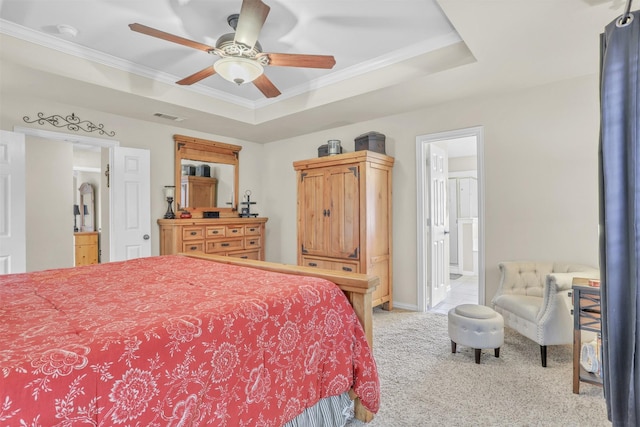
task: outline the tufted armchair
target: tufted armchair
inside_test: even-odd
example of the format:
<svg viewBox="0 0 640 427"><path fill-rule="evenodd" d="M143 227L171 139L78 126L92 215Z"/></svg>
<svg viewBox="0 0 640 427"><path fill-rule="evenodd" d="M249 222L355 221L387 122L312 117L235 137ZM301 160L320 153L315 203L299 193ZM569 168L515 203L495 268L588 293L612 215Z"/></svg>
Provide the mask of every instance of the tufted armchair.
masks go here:
<svg viewBox="0 0 640 427"><path fill-rule="evenodd" d="M542 366L547 367L547 345L571 344L573 339L573 318L571 312L571 301L568 296L574 277L599 278L599 270L592 267L576 264L522 261L499 262L501 278L499 287L492 301L493 309L503 316L505 326L509 327L539 344L541 352Z"/></svg>

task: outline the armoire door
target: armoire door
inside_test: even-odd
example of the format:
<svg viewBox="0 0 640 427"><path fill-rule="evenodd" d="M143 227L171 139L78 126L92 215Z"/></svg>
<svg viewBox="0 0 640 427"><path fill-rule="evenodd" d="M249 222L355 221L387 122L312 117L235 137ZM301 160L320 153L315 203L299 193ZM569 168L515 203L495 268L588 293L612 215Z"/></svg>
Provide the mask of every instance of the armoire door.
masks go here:
<svg viewBox="0 0 640 427"><path fill-rule="evenodd" d="M326 256L349 259L359 259L360 232L359 211L360 202L359 195L359 170L357 164L348 166L332 167L326 170L327 184L326 198L327 214L328 246Z"/></svg>
<svg viewBox="0 0 640 427"><path fill-rule="evenodd" d="M325 189L325 175L323 170L311 170L301 172L298 193L298 208L299 212L298 221L298 229L301 245L301 253L307 255L325 255L326 251L325 228L326 213L324 189Z"/></svg>

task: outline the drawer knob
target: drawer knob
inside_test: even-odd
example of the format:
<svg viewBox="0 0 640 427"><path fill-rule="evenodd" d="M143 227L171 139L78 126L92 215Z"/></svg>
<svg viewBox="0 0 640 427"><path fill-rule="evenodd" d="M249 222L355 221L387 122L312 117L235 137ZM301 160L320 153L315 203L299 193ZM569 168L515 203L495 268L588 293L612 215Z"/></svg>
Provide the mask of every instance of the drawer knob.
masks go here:
<svg viewBox="0 0 640 427"><path fill-rule="evenodd" d="M248 259L248 256L244 255L246 256L241 256L242 259Z"/></svg>
<svg viewBox="0 0 640 427"><path fill-rule="evenodd" d="M255 228L251 228L249 229L251 232L255 231Z"/></svg>
<svg viewBox="0 0 640 427"><path fill-rule="evenodd" d="M191 245L190 250L194 251L197 250L197 246L192 246Z"/></svg>
<svg viewBox="0 0 640 427"><path fill-rule="evenodd" d="M351 267L348 267L344 266L343 265L342 270L347 272L351 272L353 271Z"/></svg>
<svg viewBox="0 0 640 427"><path fill-rule="evenodd" d="M197 233L198 232L192 231L191 230L190 235L195 236Z"/></svg>
<svg viewBox="0 0 640 427"><path fill-rule="evenodd" d="M213 233L213 234L217 234L220 232L218 230L214 230Z"/></svg>
<svg viewBox="0 0 640 427"><path fill-rule="evenodd" d="M229 245L229 243L222 243L221 246L224 247L228 247Z"/></svg>
<svg viewBox="0 0 640 427"><path fill-rule="evenodd" d="M311 262L309 262L308 265L312 267L317 267L317 263Z"/></svg>
<svg viewBox="0 0 640 427"><path fill-rule="evenodd" d="M232 233L237 233L238 231L239 230L236 229L232 230Z"/></svg>
<svg viewBox="0 0 640 427"><path fill-rule="evenodd" d="M257 243L254 241L250 241L249 243L250 245L254 245Z"/></svg>

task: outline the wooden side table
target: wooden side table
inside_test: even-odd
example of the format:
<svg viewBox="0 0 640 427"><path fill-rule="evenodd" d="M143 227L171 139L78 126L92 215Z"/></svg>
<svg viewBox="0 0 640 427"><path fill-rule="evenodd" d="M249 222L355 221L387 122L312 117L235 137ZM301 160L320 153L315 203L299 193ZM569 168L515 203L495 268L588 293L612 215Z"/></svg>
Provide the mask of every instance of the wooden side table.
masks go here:
<svg viewBox="0 0 640 427"><path fill-rule="evenodd" d="M75 255L75 266L98 264L99 260L98 232L75 232L74 235L75 247L74 251Z"/></svg>
<svg viewBox="0 0 640 427"><path fill-rule="evenodd" d="M601 324L600 287L594 287L582 283L582 279L574 279L574 283L572 287L573 291L574 338L573 339L573 393L579 394L580 382L585 382L602 386L602 377L597 373L590 373L581 366L580 359L582 347L582 331L590 331L598 334L598 341L600 341ZM597 354L598 359L600 363L601 354Z"/></svg>

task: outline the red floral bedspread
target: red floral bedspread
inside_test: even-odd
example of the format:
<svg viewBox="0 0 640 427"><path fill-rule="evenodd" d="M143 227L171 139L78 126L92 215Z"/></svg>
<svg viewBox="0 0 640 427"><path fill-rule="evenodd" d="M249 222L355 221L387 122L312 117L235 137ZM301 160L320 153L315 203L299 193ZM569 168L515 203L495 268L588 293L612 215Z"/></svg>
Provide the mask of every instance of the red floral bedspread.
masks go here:
<svg viewBox="0 0 640 427"><path fill-rule="evenodd" d="M178 256L163 256L93 266L0 276L0 425L20 426L123 425L130 426L187 426L194 425L247 426L280 426L324 397L341 394L353 387L366 408L375 413L379 406L379 385L375 363L358 319L339 287L325 280L267 272Z"/></svg>

